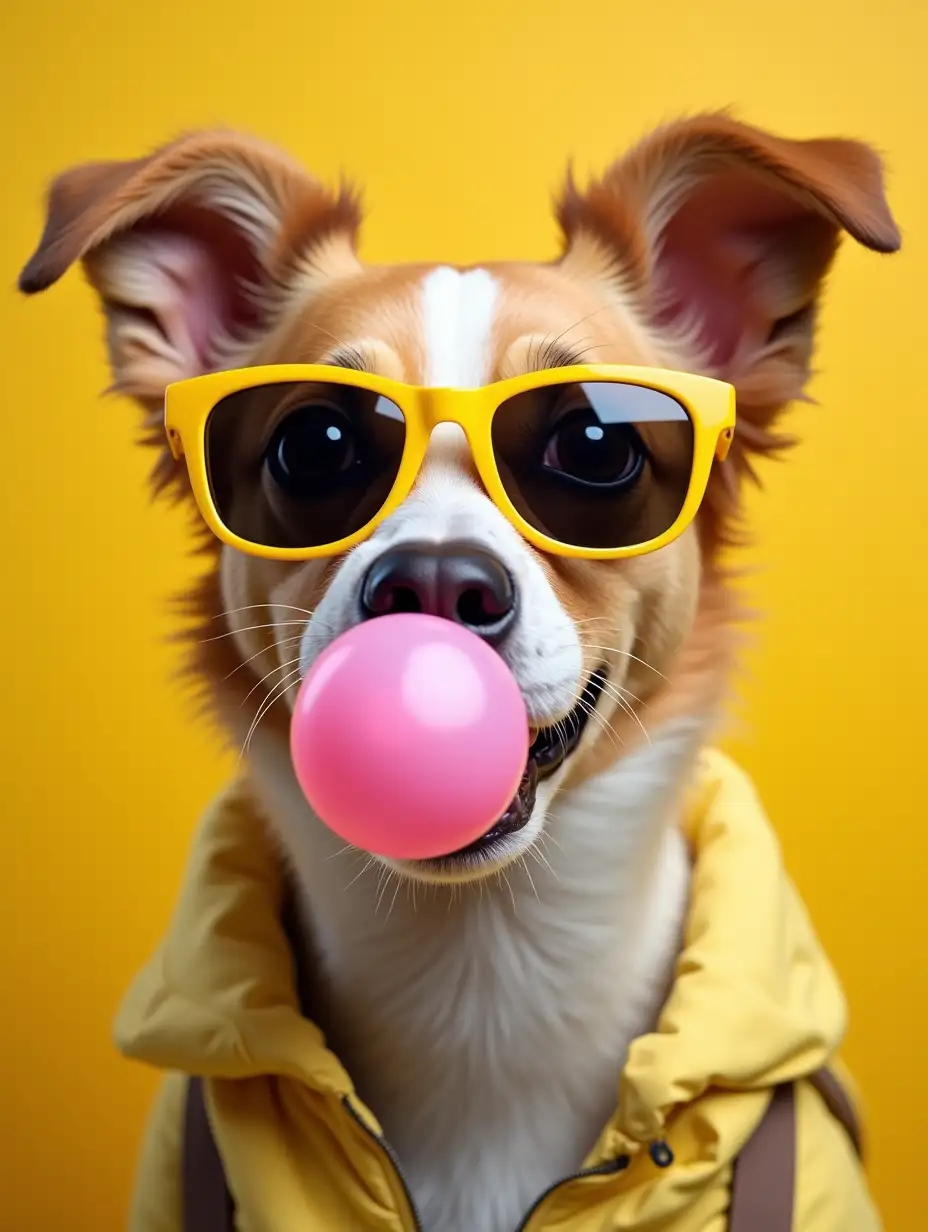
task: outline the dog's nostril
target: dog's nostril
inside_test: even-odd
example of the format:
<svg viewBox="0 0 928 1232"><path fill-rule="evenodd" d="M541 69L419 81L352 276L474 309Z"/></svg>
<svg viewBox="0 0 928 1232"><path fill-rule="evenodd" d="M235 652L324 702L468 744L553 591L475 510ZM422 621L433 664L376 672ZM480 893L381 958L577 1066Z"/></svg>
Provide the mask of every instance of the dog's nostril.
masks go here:
<svg viewBox="0 0 928 1232"><path fill-rule="evenodd" d="M459 622L467 626L476 627L495 624L505 614L506 606L494 601L494 596L486 590L475 588L463 591L458 600L456 614Z"/></svg>
<svg viewBox="0 0 928 1232"><path fill-rule="evenodd" d="M516 589L509 571L494 554L476 545L464 543L410 544L387 552L372 563L364 580L361 595L362 617L366 619L401 612L423 612L460 623L488 641L498 643L510 629L516 617Z"/></svg>
<svg viewBox="0 0 928 1232"><path fill-rule="evenodd" d="M411 588L399 586L393 591L390 600L389 613L417 613L422 612L422 604L416 592Z"/></svg>

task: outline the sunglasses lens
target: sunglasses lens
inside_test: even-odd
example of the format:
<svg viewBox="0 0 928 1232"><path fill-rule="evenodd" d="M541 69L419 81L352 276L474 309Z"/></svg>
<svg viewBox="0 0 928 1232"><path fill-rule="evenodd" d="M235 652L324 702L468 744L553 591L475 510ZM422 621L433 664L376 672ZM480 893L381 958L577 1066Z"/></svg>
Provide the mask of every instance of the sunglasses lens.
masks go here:
<svg viewBox="0 0 928 1232"><path fill-rule="evenodd" d="M407 430L401 409L389 399L363 389L327 382L284 382L257 386L232 393L217 403L210 414L206 431L206 454L210 489L219 517L228 529L250 543L282 548L322 547L355 533L374 517L384 504L399 472Z"/></svg>
<svg viewBox="0 0 928 1232"><path fill-rule="evenodd" d="M502 484L517 511L531 526L556 541L579 548L610 549L642 545L665 533L676 521L684 505L691 478L694 449L694 429L685 408L670 395L645 387L614 382L586 382L549 386L517 395L498 406L492 425L493 450Z"/></svg>

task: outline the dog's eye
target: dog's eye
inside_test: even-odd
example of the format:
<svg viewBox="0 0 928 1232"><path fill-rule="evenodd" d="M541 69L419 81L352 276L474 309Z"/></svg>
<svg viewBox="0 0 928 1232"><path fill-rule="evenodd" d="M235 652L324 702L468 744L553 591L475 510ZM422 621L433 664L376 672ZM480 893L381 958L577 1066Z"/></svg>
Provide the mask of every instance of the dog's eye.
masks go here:
<svg viewBox="0 0 928 1232"><path fill-rule="evenodd" d="M554 427L546 443L542 461L544 467L580 484L611 489L630 487L638 480L643 470L646 452L635 429L626 423L602 423L591 406L585 405L568 410Z"/></svg>
<svg viewBox="0 0 928 1232"><path fill-rule="evenodd" d="M266 449L265 462L273 480L290 495L311 495L353 469L359 462L357 442L350 420L340 408L325 400L302 405L291 411L278 426Z"/></svg>

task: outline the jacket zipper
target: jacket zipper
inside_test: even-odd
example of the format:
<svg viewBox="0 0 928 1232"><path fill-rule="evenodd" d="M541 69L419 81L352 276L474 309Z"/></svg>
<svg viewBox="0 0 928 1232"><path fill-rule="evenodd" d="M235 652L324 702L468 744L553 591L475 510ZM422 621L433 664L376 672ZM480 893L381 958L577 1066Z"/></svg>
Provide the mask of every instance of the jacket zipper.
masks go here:
<svg viewBox="0 0 928 1232"><path fill-rule="evenodd" d="M527 1232L531 1223L543 1204L558 1190L571 1183L589 1177L618 1173L624 1170L629 1166L630 1160L629 1156L623 1155L597 1166L577 1172L556 1182L548 1187L537 1199L517 1227L516 1232Z"/></svg>
<svg viewBox="0 0 928 1232"><path fill-rule="evenodd" d="M412 1223L412 1232L425 1232L409 1187L395 1153L385 1138L376 1134L354 1109L349 1098L345 1097L343 1103L351 1118L383 1153L395 1174L408 1207ZM545 1201L564 1186L588 1177L616 1174L626 1169L631 1161L628 1155L622 1155L595 1167L579 1171L552 1184L538 1197L517 1227L516 1232L528 1232L529 1226Z"/></svg>
<svg viewBox="0 0 928 1232"><path fill-rule="evenodd" d="M412 1232L425 1232L408 1184L404 1176L397 1157L395 1153L385 1138L376 1134L356 1111L352 1105L349 1098L345 1096L343 1103L353 1121L358 1125L369 1139L373 1141L382 1152L392 1167L408 1206L412 1224Z"/></svg>

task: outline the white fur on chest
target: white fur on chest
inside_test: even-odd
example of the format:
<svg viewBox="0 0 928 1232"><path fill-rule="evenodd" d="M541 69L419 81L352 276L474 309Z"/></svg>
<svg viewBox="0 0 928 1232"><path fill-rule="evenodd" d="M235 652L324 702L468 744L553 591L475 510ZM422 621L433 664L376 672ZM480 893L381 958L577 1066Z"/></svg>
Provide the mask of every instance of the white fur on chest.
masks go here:
<svg viewBox="0 0 928 1232"><path fill-rule="evenodd" d="M507 870L505 879L448 890L392 881L375 865L358 875L364 857L345 852L308 813L298 794L257 749L256 775L275 825L295 865L318 956L326 975L321 1024L396 1152L427 1232L512 1232L546 1187L577 1170L616 1106L620 1071L631 1040L652 1027L669 985L687 899L689 872L684 844L670 814L678 786L690 767L700 737L697 723L679 723L596 781L554 803L544 858Z"/></svg>

